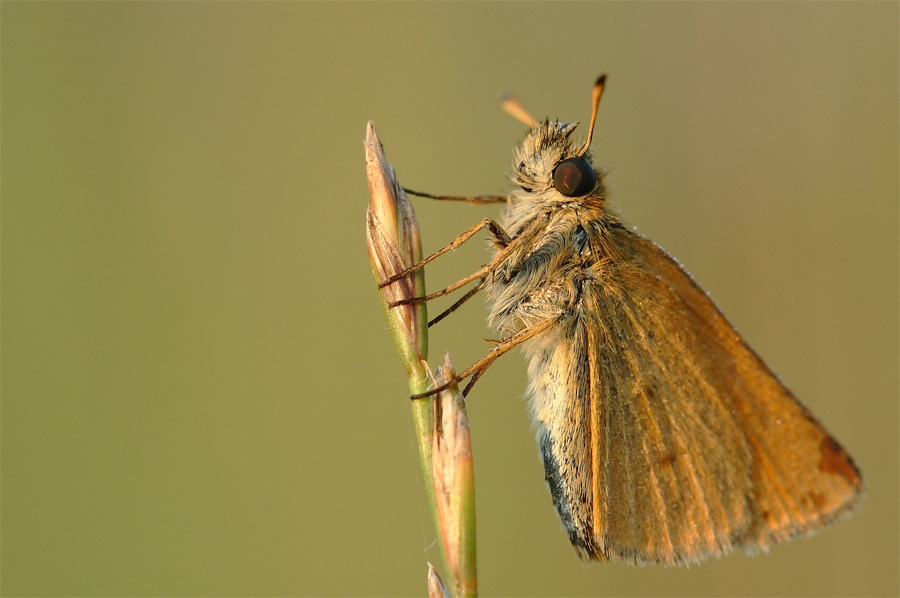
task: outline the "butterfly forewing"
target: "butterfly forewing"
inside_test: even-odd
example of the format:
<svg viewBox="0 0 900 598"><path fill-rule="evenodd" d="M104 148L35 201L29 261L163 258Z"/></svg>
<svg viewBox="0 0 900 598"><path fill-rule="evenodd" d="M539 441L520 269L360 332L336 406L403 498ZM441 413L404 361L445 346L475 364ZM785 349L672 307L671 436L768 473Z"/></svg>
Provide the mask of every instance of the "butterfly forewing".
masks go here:
<svg viewBox="0 0 900 598"><path fill-rule="evenodd" d="M595 247L616 259L603 261L593 280L582 286L579 305L572 317L562 319L557 339L534 343L530 350L532 387L545 464L557 507L576 547L592 558L673 564L693 561L741 547L751 552L822 526L854 505L860 486L859 474L847 455L752 351L688 274L658 246L617 225L600 232ZM590 471L571 472L590 465Z"/></svg>

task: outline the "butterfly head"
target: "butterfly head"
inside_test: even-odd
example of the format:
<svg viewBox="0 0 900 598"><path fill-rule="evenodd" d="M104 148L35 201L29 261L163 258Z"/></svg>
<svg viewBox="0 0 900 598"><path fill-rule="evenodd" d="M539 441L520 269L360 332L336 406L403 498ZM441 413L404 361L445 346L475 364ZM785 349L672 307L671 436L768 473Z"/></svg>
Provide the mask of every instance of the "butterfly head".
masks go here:
<svg viewBox="0 0 900 598"><path fill-rule="evenodd" d="M591 163L590 144L600 98L606 76L601 76L594 85L592 114L587 139L583 144L575 145L570 137L579 123L564 123L553 121L538 122L526 112L516 100L509 98L504 101L504 108L514 116L531 126L531 130L515 153L515 168L511 178L526 194L517 193L520 199L541 200L556 203L568 203L574 201L602 200L602 175Z"/></svg>

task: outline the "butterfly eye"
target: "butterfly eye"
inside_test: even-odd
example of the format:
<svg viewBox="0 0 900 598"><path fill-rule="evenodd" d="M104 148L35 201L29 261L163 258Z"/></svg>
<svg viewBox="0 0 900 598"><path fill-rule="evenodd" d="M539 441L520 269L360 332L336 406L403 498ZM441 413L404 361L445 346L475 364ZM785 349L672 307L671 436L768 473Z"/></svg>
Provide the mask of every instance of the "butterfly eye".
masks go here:
<svg viewBox="0 0 900 598"><path fill-rule="evenodd" d="M587 161L581 158L573 157L562 161L558 164L553 173L554 187L562 194L569 197L582 196L593 190L596 184L596 175L593 169Z"/></svg>

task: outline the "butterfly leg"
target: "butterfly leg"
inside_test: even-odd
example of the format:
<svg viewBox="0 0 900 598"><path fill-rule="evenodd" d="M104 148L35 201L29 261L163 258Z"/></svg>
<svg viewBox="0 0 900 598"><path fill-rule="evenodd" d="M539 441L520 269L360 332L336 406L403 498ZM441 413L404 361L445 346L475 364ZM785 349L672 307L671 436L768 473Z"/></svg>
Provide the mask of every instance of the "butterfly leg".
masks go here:
<svg viewBox="0 0 900 598"><path fill-rule="evenodd" d="M379 283L377 288L383 288L417 271L433 260L449 251L457 249L482 229L487 228L493 236L495 244L500 247L504 247L508 246L510 242L510 238L506 232L497 222L490 218L486 218L463 232L450 243L407 269ZM481 275L469 277L468 281L473 280Z"/></svg>
<svg viewBox="0 0 900 598"><path fill-rule="evenodd" d="M442 320L455 311L476 294L483 288L485 281L483 277L480 282L452 305L430 321L429 321L428 326L430 327Z"/></svg>
<svg viewBox="0 0 900 598"><path fill-rule="evenodd" d="M458 375L451 381L436 387L424 393L413 395L409 398L414 399L425 398L439 393L471 376L471 379L462 392L464 397L469 393L477 380L495 360L516 346L542 332L558 321L556 318L550 318L516 333L497 342L496 346L484 357Z"/></svg>
<svg viewBox="0 0 900 598"><path fill-rule="evenodd" d="M477 279L482 278L491 273L497 266L499 262L493 260L475 272L441 290L433 292L423 296L407 298L392 302L387 305L392 308L398 306L426 302L449 294Z"/></svg>
<svg viewBox="0 0 900 598"><path fill-rule="evenodd" d="M506 203L509 199L505 196L499 196L491 195L470 197L437 195L419 192L407 188L403 188L405 192L412 195L438 200L457 201L462 201L477 205L492 203Z"/></svg>
<svg viewBox="0 0 900 598"><path fill-rule="evenodd" d="M495 243L501 248L490 262L472 274L441 290L419 297L412 297L389 303L389 307L418 303L428 301L446 295L479 278L483 278L492 273L515 251L531 246L535 241L535 233L543 229L546 219L546 214L544 218L537 218L527 227L518 233L515 238L510 238L502 228L490 219L486 219L463 233L454 242L460 244L469 238L479 229L485 227L490 227L489 222L498 227L496 231L491 227L491 231L495 236ZM451 244L405 271L386 280L379 287L386 285L419 268L429 261L453 248ZM503 233L501 238L498 233Z"/></svg>

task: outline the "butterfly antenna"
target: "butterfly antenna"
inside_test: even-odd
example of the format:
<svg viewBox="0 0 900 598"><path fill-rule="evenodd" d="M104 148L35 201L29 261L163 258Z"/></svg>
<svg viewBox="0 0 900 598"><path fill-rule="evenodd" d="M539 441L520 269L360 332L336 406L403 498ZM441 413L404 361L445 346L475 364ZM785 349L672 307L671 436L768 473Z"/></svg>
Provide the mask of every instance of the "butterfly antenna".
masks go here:
<svg viewBox="0 0 900 598"><path fill-rule="evenodd" d="M602 74L596 81L593 87L592 94L592 111L588 133L586 142L578 155L584 155L589 148L592 138L598 111L599 103L604 89L606 78L606 74Z"/></svg>
<svg viewBox="0 0 900 598"><path fill-rule="evenodd" d="M533 128L539 125L538 121L528 113L524 107L516 97L506 91L501 98L501 107L508 113L520 121Z"/></svg>

